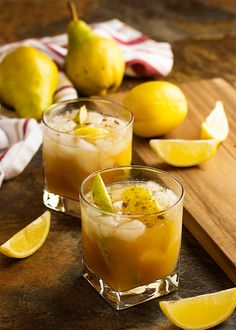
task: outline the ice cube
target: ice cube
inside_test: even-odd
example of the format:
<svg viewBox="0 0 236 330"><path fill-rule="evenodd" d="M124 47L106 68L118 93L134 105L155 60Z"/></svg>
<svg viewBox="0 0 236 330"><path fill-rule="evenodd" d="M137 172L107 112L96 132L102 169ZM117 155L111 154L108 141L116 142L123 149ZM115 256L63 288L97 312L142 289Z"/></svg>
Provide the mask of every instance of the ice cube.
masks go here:
<svg viewBox="0 0 236 330"><path fill-rule="evenodd" d="M123 127L127 124L124 121L118 118L110 116L106 116L106 122L105 122L107 127L109 127L111 129L118 129Z"/></svg>
<svg viewBox="0 0 236 330"><path fill-rule="evenodd" d="M102 123L103 119L103 115L99 113L95 112L91 112L93 111L89 112L88 119L87 121L91 123L93 125L98 126Z"/></svg>
<svg viewBox="0 0 236 330"><path fill-rule="evenodd" d="M162 208L164 209L172 205L176 202L178 198L176 194L170 189L164 187L156 182L152 181L148 181L146 184L146 188L148 188L153 194L156 200L161 207Z"/></svg>
<svg viewBox="0 0 236 330"><path fill-rule="evenodd" d="M147 181L146 184L146 188L152 192L155 192L153 193L161 191L164 189L165 189L165 188L161 186L161 185L156 182L152 181Z"/></svg>
<svg viewBox="0 0 236 330"><path fill-rule="evenodd" d="M128 146L129 142L127 139L116 138L118 139L114 139L112 144L112 148L110 150L110 154L112 155L116 155L123 151Z"/></svg>
<svg viewBox="0 0 236 330"><path fill-rule="evenodd" d="M118 212L122 213L123 203L123 201L117 201L113 203L113 207L115 212L118 213Z"/></svg>
<svg viewBox="0 0 236 330"><path fill-rule="evenodd" d="M143 234L145 230L145 226L141 221L137 220L132 220L132 221L121 224L116 230L116 235L120 237L119 238L124 240L127 241L131 241L135 240Z"/></svg>
<svg viewBox="0 0 236 330"><path fill-rule="evenodd" d="M167 208L174 204L177 200L177 196L176 195L172 190L168 189L164 189L164 190L158 192L155 196L158 202L163 209Z"/></svg>
<svg viewBox="0 0 236 330"><path fill-rule="evenodd" d="M106 152L111 153L113 147L113 143L114 143L113 139L112 139L108 137L104 138L106 139L97 139L95 142L96 146L99 147L100 151L102 152Z"/></svg>
<svg viewBox="0 0 236 330"><path fill-rule="evenodd" d="M79 151L96 152L97 154L98 150L97 147L94 145L88 142L83 139L79 139L78 148L80 149L77 151L81 152Z"/></svg>
<svg viewBox="0 0 236 330"><path fill-rule="evenodd" d="M72 135L68 134L59 134L58 139L58 143L62 145L63 146L67 146L72 148L75 147L76 143L78 143L78 141L76 137Z"/></svg>
<svg viewBox="0 0 236 330"><path fill-rule="evenodd" d="M97 221L93 219L98 219L96 218L102 214L97 210L91 207L88 207L87 210L85 208L81 208L81 215L83 219L82 223L83 229L84 230L85 230L87 235L89 236L93 236L95 235L100 237L100 232L99 225L98 221Z"/></svg>
<svg viewBox="0 0 236 330"><path fill-rule="evenodd" d="M100 221L99 227L101 236L104 237L114 236L115 234L116 228L118 224L118 223L115 217L111 216L102 216L98 218L99 223Z"/></svg>

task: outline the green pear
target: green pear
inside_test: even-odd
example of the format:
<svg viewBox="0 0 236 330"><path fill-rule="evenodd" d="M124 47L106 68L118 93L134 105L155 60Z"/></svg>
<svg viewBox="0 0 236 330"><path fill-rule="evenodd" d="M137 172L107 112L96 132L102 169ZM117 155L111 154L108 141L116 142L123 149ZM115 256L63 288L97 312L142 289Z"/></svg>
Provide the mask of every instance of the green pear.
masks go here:
<svg viewBox="0 0 236 330"><path fill-rule="evenodd" d="M120 85L122 81L124 73L125 65L123 54L115 41L97 36L92 30L84 21L78 19L74 4L69 3L73 19L69 24L68 29L68 37L69 41L68 48L68 53L65 62L65 71L70 79L78 90L83 94L88 96L95 95L104 95L110 92L114 92Z"/></svg>
<svg viewBox="0 0 236 330"><path fill-rule="evenodd" d="M56 65L48 56L36 49L30 46L20 46L5 56L0 64L0 100L7 105L14 108L21 117L40 119L43 112L48 106L52 104L53 96L55 90L58 82L58 70Z"/></svg>

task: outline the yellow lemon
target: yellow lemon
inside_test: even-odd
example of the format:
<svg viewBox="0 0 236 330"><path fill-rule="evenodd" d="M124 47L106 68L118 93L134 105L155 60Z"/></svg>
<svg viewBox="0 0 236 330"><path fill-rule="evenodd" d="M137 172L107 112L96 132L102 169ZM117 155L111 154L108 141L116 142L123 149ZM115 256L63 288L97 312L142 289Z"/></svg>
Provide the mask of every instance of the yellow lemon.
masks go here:
<svg viewBox="0 0 236 330"><path fill-rule="evenodd" d="M83 136L92 136L103 135L108 133L110 132L102 128L96 127L80 127L75 130L76 135L77 134Z"/></svg>
<svg viewBox="0 0 236 330"><path fill-rule="evenodd" d="M172 301L162 301L159 303L161 309L170 321L180 328L188 330L192 329L197 330L208 329L217 325L225 321L233 312L235 308L236 304L236 287L231 289L225 290L210 294L202 295L194 297Z"/></svg>
<svg viewBox="0 0 236 330"><path fill-rule="evenodd" d="M123 212L126 214L150 214L158 211L157 203L153 195L149 190L144 187L136 185L134 185L130 187L125 189L122 195L123 207Z"/></svg>
<svg viewBox="0 0 236 330"><path fill-rule="evenodd" d="M215 107L208 116L202 124L201 127L201 139L216 139L220 142L222 142L227 138L229 131L229 127L227 117L225 113L223 104L221 101L217 101Z"/></svg>
<svg viewBox="0 0 236 330"><path fill-rule="evenodd" d="M172 139L167 139L163 140L159 139L154 139L149 141L149 143L154 152L165 162L171 165L179 167L186 167L191 166L198 165L208 160L213 157L216 152L219 141L217 140L194 140Z"/></svg>
<svg viewBox="0 0 236 330"><path fill-rule="evenodd" d="M187 101L182 91L175 85L171 83L162 81L153 81L140 84L127 93L124 99L123 104L133 112L134 116L134 134L144 137L149 137L158 136L166 134L181 124L185 118L188 112Z"/></svg>
<svg viewBox="0 0 236 330"><path fill-rule="evenodd" d="M29 256L36 252L43 244L47 238L50 226L51 212L47 211L27 226L18 232L2 245L0 247L0 252L10 257L15 258L24 258Z"/></svg>

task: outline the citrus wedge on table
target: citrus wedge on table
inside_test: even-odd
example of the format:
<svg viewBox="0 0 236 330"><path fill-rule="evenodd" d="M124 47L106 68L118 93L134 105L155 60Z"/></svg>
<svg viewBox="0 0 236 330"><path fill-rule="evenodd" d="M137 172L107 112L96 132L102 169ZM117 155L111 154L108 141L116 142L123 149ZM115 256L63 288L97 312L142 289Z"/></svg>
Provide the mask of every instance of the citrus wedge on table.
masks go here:
<svg viewBox="0 0 236 330"><path fill-rule="evenodd" d="M109 212L113 212L113 207L112 202L110 196L108 192L101 176L99 175L101 174L97 174L94 179L92 185L92 193L94 202L102 211Z"/></svg>
<svg viewBox="0 0 236 330"><path fill-rule="evenodd" d="M191 166L198 165L208 160L213 157L216 152L219 142L216 140L194 140L172 139L164 139L166 140L158 139L154 139L149 141L150 146L160 159L171 165L179 167L186 167Z"/></svg>
<svg viewBox="0 0 236 330"><path fill-rule="evenodd" d="M221 101L217 101L215 107L208 116L202 124L201 127L201 139L216 139L220 141L220 142L224 141L227 137L229 132L229 127L227 117L225 113L223 104Z"/></svg>
<svg viewBox="0 0 236 330"><path fill-rule="evenodd" d="M2 245L0 247L0 252L10 257L15 258L24 258L29 256L36 252L43 244L47 238L50 226L51 212L47 211L39 217L20 231L18 232Z"/></svg>
<svg viewBox="0 0 236 330"><path fill-rule="evenodd" d="M182 299L174 301L162 301L159 303L161 309L168 319L177 326L184 329L195 329L193 330L202 329L208 329L217 325L225 321L233 312L236 306L236 287L231 289L225 290L214 293L202 295L190 298Z"/></svg>

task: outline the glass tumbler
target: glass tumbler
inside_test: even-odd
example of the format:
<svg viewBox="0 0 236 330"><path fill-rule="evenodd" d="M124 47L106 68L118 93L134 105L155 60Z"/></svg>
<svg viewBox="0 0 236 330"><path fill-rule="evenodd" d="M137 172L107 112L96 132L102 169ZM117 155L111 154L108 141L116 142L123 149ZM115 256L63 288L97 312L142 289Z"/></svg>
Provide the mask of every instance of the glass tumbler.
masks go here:
<svg viewBox="0 0 236 330"><path fill-rule="evenodd" d="M128 165L131 163L132 148L132 138L133 116L131 112L120 104L109 100L96 98L80 98L76 100L67 101L54 104L47 109L43 115L43 164L45 184L43 200L45 205L50 208L58 211L68 213L80 217L79 195L79 191L82 181L91 173L101 169L115 166ZM76 115L84 105L88 113L88 121L78 129L75 120ZM92 123L88 122L91 117Z"/></svg>
<svg viewBox="0 0 236 330"><path fill-rule="evenodd" d="M103 170L88 176L82 184L80 193L83 252L83 276L115 309L123 309L169 293L176 290L179 282L178 265L181 243L183 205L184 193L184 188L176 178L168 173L157 169L143 166L129 166ZM154 198L157 208L153 210L153 204L144 203L142 208L139 204L147 197L136 194L133 202L131 202L132 208L139 207L139 212L135 214L126 214L122 212L106 212L101 210L93 203L92 188L93 181L97 173L100 174L106 186L114 204L119 205L123 203L122 194L135 185L146 188ZM137 193L141 188L136 189Z"/></svg>

